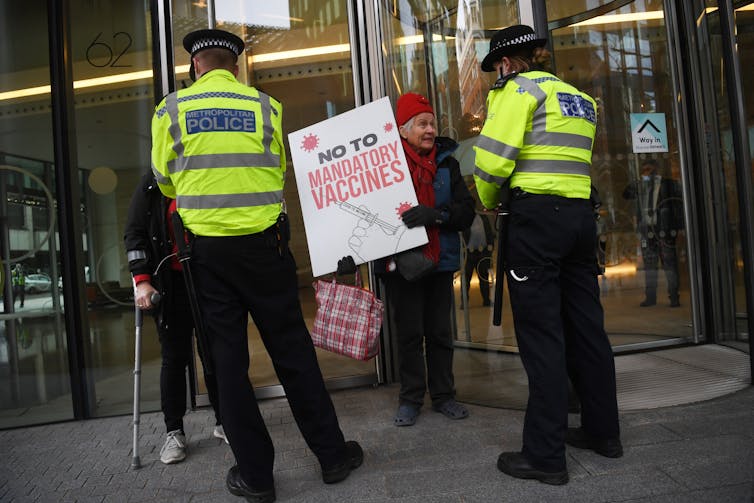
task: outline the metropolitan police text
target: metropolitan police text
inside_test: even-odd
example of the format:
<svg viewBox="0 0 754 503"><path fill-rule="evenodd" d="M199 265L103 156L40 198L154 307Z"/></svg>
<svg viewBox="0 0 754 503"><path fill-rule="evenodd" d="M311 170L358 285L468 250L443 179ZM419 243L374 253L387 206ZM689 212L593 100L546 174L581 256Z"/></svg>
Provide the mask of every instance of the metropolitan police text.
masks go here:
<svg viewBox="0 0 754 503"><path fill-rule="evenodd" d="M188 111L186 114L186 125L188 134L211 132L224 132L229 131L256 132L256 126L255 113L252 111L233 109L201 109L203 110Z"/></svg>

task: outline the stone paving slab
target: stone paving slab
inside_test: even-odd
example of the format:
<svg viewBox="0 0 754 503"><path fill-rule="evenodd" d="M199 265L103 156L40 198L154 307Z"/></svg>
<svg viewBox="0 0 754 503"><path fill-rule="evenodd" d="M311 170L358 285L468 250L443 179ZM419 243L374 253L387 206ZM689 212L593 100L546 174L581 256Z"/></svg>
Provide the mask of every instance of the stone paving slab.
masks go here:
<svg viewBox="0 0 754 503"><path fill-rule="evenodd" d="M276 449L275 475L278 502L407 502L634 502L639 503L706 502L752 502L754 483L754 387L710 401L651 410L623 412L621 416L625 456L619 459L605 459L590 451L568 448L570 484L556 487L509 477L496 470L496 458L501 451L520 449L523 412L470 405L470 418L453 422L425 406L414 427L395 428L391 423L397 402L397 385L334 391L333 398L345 437L359 441L365 450L365 464L339 485L323 485L318 463L298 431L285 399L269 399L260 404ZM159 461L159 450L165 438L162 417L157 412L141 415L139 452L142 466L138 471L131 468L132 418L117 417L0 431L0 502L244 502L226 491L224 482L227 471L234 461L231 450L223 441L212 436L214 417L208 409L188 412L185 424L190 453L185 462L166 466ZM569 420L576 425L579 417L572 415Z"/></svg>

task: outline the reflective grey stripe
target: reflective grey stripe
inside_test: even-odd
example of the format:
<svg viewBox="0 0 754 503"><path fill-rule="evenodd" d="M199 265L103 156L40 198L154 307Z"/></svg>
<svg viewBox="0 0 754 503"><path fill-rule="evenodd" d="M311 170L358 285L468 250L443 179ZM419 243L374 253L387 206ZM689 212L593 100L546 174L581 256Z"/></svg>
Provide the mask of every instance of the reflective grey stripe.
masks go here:
<svg viewBox="0 0 754 503"><path fill-rule="evenodd" d="M519 76L514 77L513 81L530 94L535 97L538 103L544 102L546 98L546 94L542 91L540 87L530 79L517 75Z"/></svg>
<svg viewBox="0 0 754 503"><path fill-rule="evenodd" d="M544 106L547 96L536 83L529 79L519 75L514 78L514 82L520 86L525 91L532 95L537 100L537 105L532 120L532 131L546 131L546 107Z"/></svg>
<svg viewBox="0 0 754 503"><path fill-rule="evenodd" d="M281 203L283 198L283 190L267 192L230 194L200 195L193 196L179 195L176 199L177 208L184 209L223 209L244 207L261 206L272 204Z"/></svg>
<svg viewBox="0 0 754 503"><path fill-rule="evenodd" d="M475 145L480 148L491 153L510 160L515 160L519 153L520 149L486 136L481 135L477 137Z"/></svg>
<svg viewBox="0 0 754 503"><path fill-rule="evenodd" d="M127 258L128 262L134 261L135 260L146 259L146 255L145 251L141 250L131 250L127 252Z"/></svg>
<svg viewBox="0 0 754 503"><path fill-rule="evenodd" d="M171 179L163 176L157 169L154 165L153 163L151 167L151 168L153 176L154 176L158 184L169 186L173 186Z"/></svg>
<svg viewBox="0 0 754 503"><path fill-rule="evenodd" d="M515 172L538 173L547 173L566 174L590 176L590 164L577 161L553 160L540 160L532 159L530 160L518 160L516 163Z"/></svg>
<svg viewBox="0 0 754 503"><path fill-rule="evenodd" d="M166 96L166 107L171 120L171 125L169 130L174 142L173 149L179 156L175 159L168 162L168 173L173 174L186 170L197 169L240 167L280 167L280 155L272 153L271 149L274 131L271 118L273 110L271 106L270 97L264 93L259 92L259 98L229 93L216 93L220 97L260 102L261 108L264 152L260 153L230 154L213 154L189 156L184 155L178 112L178 101L185 101L176 99L176 92ZM208 93L187 97L187 100L214 97L215 93Z"/></svg>
<svg viewBox="0 0 754 503"><path fill-rule="evenodd" d="M266 147L266 152L256 154L252 153L244 154L218 154L196 155L173 160L168 162L168 170L171 175L185 170L219 168L233 168L238 167L247 168L251 167L270 168L280 168L280 155L274 154Z"/></svg>
<svg viewBox="0 0 754 503"><path fill-rule="evenodd" d="M270 97L260 91L260 101L262 110L263 126L264 135L263 140L263 144L265 149L265 153L270 152L274 131L271 119L271 110ZM279 164L279 157L278 159L278 166Z"/></svg>
<svg viewBox="0 0 754 503"><path fill-rule="evenodd" d="M173 149L180 159L183 156L184 148L182 141L182 135L179 120L178 108L177 93L174 92L169 94L166 98L166 107L170 120L169 132L173 141Z"/></svg>
<svg viewBox="0 0 754 503"><path fill-rule="evenodd" d="M494 176L482 170L478 167L475 167L474 171L474 175L486 182L493 184L502 185L507 179L506 177L502 177Z"/></svg>
<svg viewBox="0 0 754 503"><path fill-rule="evenodd" d="M592 138L580 135L568 133L560 133L541 131L538 130L526 133L524 141L526 145L541 146L557 146L578 148L587 150L591 150L592 144Z"/></svg>

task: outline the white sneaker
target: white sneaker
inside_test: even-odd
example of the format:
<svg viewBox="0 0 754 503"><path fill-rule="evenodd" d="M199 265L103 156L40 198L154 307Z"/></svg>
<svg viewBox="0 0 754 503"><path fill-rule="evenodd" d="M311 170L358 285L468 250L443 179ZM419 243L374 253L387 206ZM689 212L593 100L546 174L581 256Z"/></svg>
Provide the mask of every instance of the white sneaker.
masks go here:
<svg viewBox="0 0 754 503"><path fill-rule="evenodd" d="M218 425L214 427L213 435L214 437L222 439L226 444L229 444L228 440L224 432L224 429L222 425Z"/></svg>
<svg viewBox="0 0 754 503"><path fill-rule="evenodd" d="M184 434L179 430L173 430L175 431L168 432L166 441L160 451L160 459L162 463L167 464L178 463L186 458L186 439Z"/></svg>

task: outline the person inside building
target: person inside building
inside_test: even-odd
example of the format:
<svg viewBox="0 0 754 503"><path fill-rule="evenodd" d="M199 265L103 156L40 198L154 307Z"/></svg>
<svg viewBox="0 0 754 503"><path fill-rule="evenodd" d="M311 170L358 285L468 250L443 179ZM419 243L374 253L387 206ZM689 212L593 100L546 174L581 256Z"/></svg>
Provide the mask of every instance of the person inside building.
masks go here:
<svg viewBox="0 0 754 503"><path fill-rule="evenodd" d="M282 124L282 105L276 99L238 81L238 56L244 53L244 41L225 30L211 29L188 33L182 43L191 57L191 76L197 80L189 87L167 95L157 106L152 121L152 167L160 188L165 195L176 199L176 208L191 238L190 267L218 383L220 411L226 434L236 461L225 479L228 490L233 494L257 502L275 501L273 470L274 447L261 414L248 373L250 360L247 327L249 314L256 325L283 388L300 431L320 463L324 483L338 483L363 463L363 451L356 441L345 441L330 396L327 392L309 332L305 324L298 295L296 264L288 247L289 227L283 208L283 188L286 166Z"/></svg>
<svg viewBox="0 0 754 503"><path fill-rule="evenodd" d="M683 227L683 214L680 184L671 178L661 175L658 163L655 159L647 159L642 163L640 180L632 182L625 189L622 196L626 199L636 200L636 226L640 241L645 278L645 299L640 303L641 307L655 306L657 302L658 268L660 260L665 273L670 307L679 307L679 276L676 240L678 233Z"/></svg>
<svg viewBox="0 0 754 503"><path fill-rule="evenodd" d="M134 283L134 300L137 306L152 313L155 319L161 350L160 388L161 406L167 433L166 441L160 451L160 460L166 464L178 463L187 457L187 443L183 420L186 409L187 386L186 373L191 366L194 323L180 264L175 255L177 250L169 216L175 209L175 200L165 198L159 190L151 173L144 175L134 192L130 203L124 236L124 241L129 267ZM216 424L212 435L227 441L220 419L217 397L217 388L214 376L205 372L204 377L209 399L215 414ZM160 302L156 305L151 302L154 293L160 293Z"/></svg>
<svg viewBox="0 0 754 503"><path fill-rule="evenodd" d="M21 264L17 263L11 271L11 276L13 296L13 304L17 299L19 302L19 307L23 309L25 298L25 273Z"/></svg>
<svg viewBox="0 0 754 503"><path fill-rule="evenodd" d="M433 409L451 419L462 419L468 417L468 409L455 400L454 376L452 367L454 346L450 314L453 308L453 273L458 270L460 261L460 241L458 233L469 226L474 216L474 202L462 178L458 161L451 155L457 147L456 141L438 136L433 108L425 97L415 93L407 93L399 97L396 107L396 118L409 169L419 204L402 213L401 218L408 229L424 225L430 242L420 251L435 264L433 271L419 279L407 280L392 260L376 260L375 271L383 277L391 326L397 341L400 379L399 404L394 420L395 426L410 426L415 424L428 389Z"/></svg>
<svg viewBox="0 0 754 503"><path fill-rule="evenodd" d="M541 68L550 60L545 39L538 38L530 26L516 25L497 31L491 38L489 51L482 63L482 70L500 75L487 97L488 115L476 145L475 182L482 205L490 209L509 199L510 216L506 222L504 244L505 269L519 353L529 379L529 396L523 428L523 445L521 451L503 452L498 459L497 468L510 476L559 485L569 481L564 444L591 449L604 456L619 457L623 452L620 438L613 353L605 331L598 281L597 237L593 207L590 201L590 172L592 148L596 127L596 108L594 99ZM568 429L568 380L570 376L581 403L581 427Z"/></svg>
<svg viewBox="0 0 754 503"><path fill-rule="evenodd" d="M483 306L487 307L491 306L490 293L490 284L489 271L491 266L492 252L494 245L494 232L488 216L483 213L477 213L470 227L463 232L464 240L466 247L465 274L465 286L466 298L469 304L471 303L470 294L470 287L473 274L476 272Z"/></svg>

